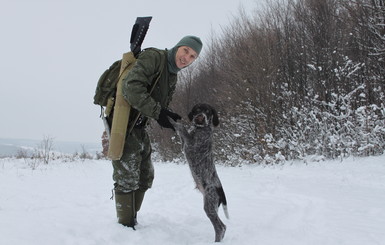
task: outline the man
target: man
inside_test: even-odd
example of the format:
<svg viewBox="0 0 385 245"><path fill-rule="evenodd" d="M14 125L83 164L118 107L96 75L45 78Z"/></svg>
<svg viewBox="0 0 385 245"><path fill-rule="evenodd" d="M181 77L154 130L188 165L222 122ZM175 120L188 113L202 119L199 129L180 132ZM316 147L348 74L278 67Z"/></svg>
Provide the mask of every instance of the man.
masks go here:
<svg viewBox="0 0 385 245"><path fill-rule="evenodd" d="M123 81L123 96L132 107L130 118L129 127L133 124L133 120L140 111L141 115L130 134L126 136L123 154L120 160L116 160L112 161L113 167L113 175L117 216L120 224L133 228L137 224L136 219L137 213L140 209L146 191L151 188L154 177L154 169L151 160L151 147L149 138L145 129L149 118L155 119L164 128L173 128L168 118L169 116L175 120L182 119L179 115L167 109L170 102L176 86L178 71L188 66L196 60L202 48L202 43L199 37L193 36L186 36L179 41L171 50L147 49L140 53L135 64ZM149 91L155 82L157 83L153 91Z"/></svg>

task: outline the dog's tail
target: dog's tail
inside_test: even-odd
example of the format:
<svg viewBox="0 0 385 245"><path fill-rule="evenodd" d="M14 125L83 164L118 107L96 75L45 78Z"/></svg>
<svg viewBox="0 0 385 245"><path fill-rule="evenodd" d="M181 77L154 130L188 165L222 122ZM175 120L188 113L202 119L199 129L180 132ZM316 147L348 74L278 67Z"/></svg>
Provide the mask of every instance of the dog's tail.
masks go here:
<svg viewBox="0 0 385 245"><path fill-rule="evenodd" d="M229 219L229 216L227 206L227 202L225 194L223 189L222 186L221 187L217 187L217 192L219 196L219 200L218 207L222 204L222 205L226 218Z"/></svg>

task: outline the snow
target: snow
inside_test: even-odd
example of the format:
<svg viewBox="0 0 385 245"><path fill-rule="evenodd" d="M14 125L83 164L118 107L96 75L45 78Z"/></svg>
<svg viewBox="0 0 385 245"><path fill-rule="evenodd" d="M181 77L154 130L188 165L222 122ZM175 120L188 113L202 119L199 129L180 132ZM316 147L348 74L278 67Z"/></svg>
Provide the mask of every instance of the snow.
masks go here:
<svg viewBox="0 0 385 245"><path fill-rule="evenodd" d="M138 220L140 224L135 231L117 224L114 205L114 201L110 201L112 185L112 168L110 162L106 161L89 160L69 163L55 161L47 165L40 165L33 171L23 160L7 159L0 159L0 245L24 245L39 244L72 245L125 244L148 245L152 244L173 245L189 244L193 245L214 244L214 230L203 210L201 194L194 189L194 184L187 165L183 164L155 162L156 177L153 188L147 192ZM232 167L216 166L227 196L230 219L226 220L222 208L218 211L227 228L223 244L240 245L310 245L366 245L385 244L385 155L377 157L353 158L342 161L326 161L308 164L297 162L271 166L250 166Z"/></svg>

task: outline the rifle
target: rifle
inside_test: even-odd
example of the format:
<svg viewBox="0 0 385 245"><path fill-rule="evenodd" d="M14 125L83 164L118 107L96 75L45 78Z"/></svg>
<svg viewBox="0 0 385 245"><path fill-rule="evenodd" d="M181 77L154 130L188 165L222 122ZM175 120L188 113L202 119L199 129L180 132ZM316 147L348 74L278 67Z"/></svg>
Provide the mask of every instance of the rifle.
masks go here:
<svg viewBox="0 0 385 245"><path fill-rule="evenodd" d="M153 17L138 17L132 29L130 41L131 44L130 47L131 52L124 53L122 59L120 72L119 79L117 86L116 99L114 109L114 115L110 133L110 138L108 154L109 158L113 160L118 160L122 157L125 141L125 140L131 107L128 103L124 98L122 92L122 81L126 76L131 67L134 65L137 56L140 52L143 41L149 27L149 24L152 18ZM135 126L138 117L136 117L133 123Z"/></svg>

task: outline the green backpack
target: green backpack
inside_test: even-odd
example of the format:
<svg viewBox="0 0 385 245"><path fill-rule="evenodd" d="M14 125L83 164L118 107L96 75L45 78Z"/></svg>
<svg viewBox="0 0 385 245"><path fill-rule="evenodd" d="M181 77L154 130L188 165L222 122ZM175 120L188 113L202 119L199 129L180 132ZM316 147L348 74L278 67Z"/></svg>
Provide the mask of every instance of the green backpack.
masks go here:
<svg viewBox="0 0 385 245"><path fill-rule="evenodd" d="M94 97L94 104L102 106L107 106L108 99L111 98L115 98L116 94L117 85L119 78L119 74L121 66L121 60L118 60L111 65L100 77L98 81Z"/></svg>
<svg viewBox="0 0 385 245"><path fill-rule="evenodd" d="M121 60L118 60L113 63L99 78L95 92L94 99L94 104L102 106L102 113L106 112L104 113L108 117L114 105L116 96L117 89L117 85L120 78ZM150 91L150 95L151 94L160 77L162 73L163 68L158 75L155 82L153 83ZM157 51L161 55L157 49L153 48L147 48L142 51L151 49ZM164 67L165 60L162 59L161 67ZM135 60L130 62L135 62L136 58ZM131 65L130 69L133 67ZM128 67L124 68L127 69Z"/></svg>

